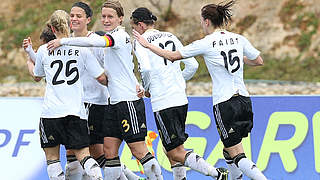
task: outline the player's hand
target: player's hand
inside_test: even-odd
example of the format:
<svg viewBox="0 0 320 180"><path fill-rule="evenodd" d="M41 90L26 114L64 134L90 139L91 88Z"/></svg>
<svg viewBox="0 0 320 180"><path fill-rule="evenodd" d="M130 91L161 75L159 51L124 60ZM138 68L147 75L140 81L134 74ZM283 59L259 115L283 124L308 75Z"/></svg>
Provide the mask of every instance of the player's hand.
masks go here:
<svg viewBox="0 0 320 180"><path fill-rule="evenodd" d="M22 46L27 53L30 49L31 47L32 49L32 45L31 38L29 37L25 39L24 38Z"/></svg>
<svg viewBox="0 0 320 180"><path fill-rule="evenodd" d="M144 92L145 92L143 88L139 85L136 85L136 89L137 95L140 99L141 98L144 96Z"/></svg>
<svg viewBox="0 0 320 180"><path fill-rule="evenodd" d="M143 47L147 48L148 44L149 44L148 41L144 40L146 39L140 35L139 32L138 32L135 30L132 31L134 37Z"/></svg>
<svg viewBox="0 0 320 180"><path fill-rule="evenodd" d="M60 39L53 39L55 40L51 40L49 43L48 41L47 48L50 52L51 51L52 51L57 48L61 46Z"/></svg>
<svg viewBox="0 0 320 180"><path fill-rule="evenodd" d="M151 97L151 94L147 91L145 91L145 96L149 98Z"/></svg>

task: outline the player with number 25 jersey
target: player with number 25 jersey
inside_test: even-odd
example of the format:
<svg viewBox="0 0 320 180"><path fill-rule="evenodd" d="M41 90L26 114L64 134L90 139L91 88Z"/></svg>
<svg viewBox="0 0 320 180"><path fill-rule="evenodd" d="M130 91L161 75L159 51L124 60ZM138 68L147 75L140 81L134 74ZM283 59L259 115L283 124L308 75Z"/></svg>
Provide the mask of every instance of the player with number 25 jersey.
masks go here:
<svg viewBox="0 0 320 180"><path fill-rule="evenodd" d="M41 117L46 118L53 118L64 117L70 115L78 116L82 119L87 119L87 117L83 101L83 91L82 84L80 80L80 74L86 69L95 79L105 72L104 71L90 51L89 49L80 47L63 46L58 48L53 51L49 52L46 44L41 46L38 51L35 65L34 74L37 77L46 77L47 84L46 89Z"/></svg>

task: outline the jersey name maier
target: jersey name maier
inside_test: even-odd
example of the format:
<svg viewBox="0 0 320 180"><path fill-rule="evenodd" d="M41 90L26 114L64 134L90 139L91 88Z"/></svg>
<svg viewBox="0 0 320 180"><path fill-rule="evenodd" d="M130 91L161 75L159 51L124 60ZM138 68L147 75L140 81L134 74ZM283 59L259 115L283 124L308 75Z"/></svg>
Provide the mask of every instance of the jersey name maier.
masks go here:
<svg viewBox="0 0 320 180"><path fill-rule="evenodd" d="M230 45L238 44L239 43L238 38L229 38L225 39L217 41L213 41L212 46L213 44L213 48L214 47L217 45L221 46Z"/></svg>
<svg viewBox="0 0 320 180"><path fill-rule="evenodd" d="M68 56L66 55L70 56L74 56L72 55L76 56L79 56L79 50L67 49L69 50L64 49L66 50L57 49L59 50L52 51L50 52L49 50L48 54L49 56L53 55L51 56Z"/></svg>
<svg viewBox="0 0 320 180"><path fill-rule="evenodd" d="M155 34L151 36L147 37L147 40L150 44L153 40L154 41L160 38L167 37L172 37L172 34L166 33L158 33L156 34Z"/></svg>

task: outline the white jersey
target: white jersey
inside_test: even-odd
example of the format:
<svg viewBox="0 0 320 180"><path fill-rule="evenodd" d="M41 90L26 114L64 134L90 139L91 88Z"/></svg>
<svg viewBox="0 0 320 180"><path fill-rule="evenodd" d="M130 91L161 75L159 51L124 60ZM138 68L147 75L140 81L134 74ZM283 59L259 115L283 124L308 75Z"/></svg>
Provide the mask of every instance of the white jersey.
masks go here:
<svg viewBox="0 0 320 180"><path fill-rule="evenodd" d="M108 103L109 93L107 87L99 83L95 78L91 76L89 72L85 71L81 77L82 83L83 83L84 93L84 102L94 104L103 105L107 105ZM104 53L103 48L96 48L91 47L93 48L89 48L98 61L102 68L104 67ZM88 33L87 37L92 38L99 36L93 32L88 32Z"/></svg>
<svg viewBox="0 0 320 180"><path fill-rule="evenodd" d="M244 37L240 35L223 30L224 31L217 31L207 36L200 40L198 40L187 46L186 46L179 51L184 58L191 57L199 55L203 55L204 59L212 80L212 91L213 105L223 102L230 99L233 95L238 93L244 96L250 96L245 86L243 79L243 57L245 56L251 60L255 60L260 54L260 52L252 46L250 42Z"/></svg>
<svg viewBox="0 0 320 180"><path fill-rule="evenodd" d="M87 119L87 117L83 101L83 88L80 76L85 70L89 72L91 76L98 78L104 71L88 48L62 46L49 53L47 49L47 44L44 44L38 49L34 71L34 75L37 77L46 77L46 83L47 81L46 89L41 117L46 118L55 118L64 117L70 115L78 116L82 119Z"/></svg>
<svg viewBox="0 0 320 180"><path fill-rule="evenodd" d="M195 73L197 69L198 65L197 61L193 58L191 58L184 60L185 65L184 73L181 72L180 63L181 61L172 62L157 55L150 51L150 50L143 47L136 41L134 43L134 50L139 63L139 66L145 90L150 92L151 96L152 109L155 112L172 107L181 106L187 104L188 102L185 90L186 86L185 81L191 78ZM179 40L173 34L166 32L161 32L154 29L150 29L145 32L142 36L150 43L161 48L170 50L174 51L179 49L183 46Z"/></svg>
<svg viewBox="0 0 320 180"><path fill-rule="evenodd" d="M134 68L132 52L132 47L130 41L130 36L125 31L124 27L119 26L112 31L106 33L105 37L89 38L84 37L70 38L64 38L60 40L61 44L66 45L80 46L87 47L107 47L105 50L105 62L104 60L105 71L108 78L108 88L110 95L111 104L115 104L122 101L131 101L138 100L136 89L138 82L134 74Z"/></svg>

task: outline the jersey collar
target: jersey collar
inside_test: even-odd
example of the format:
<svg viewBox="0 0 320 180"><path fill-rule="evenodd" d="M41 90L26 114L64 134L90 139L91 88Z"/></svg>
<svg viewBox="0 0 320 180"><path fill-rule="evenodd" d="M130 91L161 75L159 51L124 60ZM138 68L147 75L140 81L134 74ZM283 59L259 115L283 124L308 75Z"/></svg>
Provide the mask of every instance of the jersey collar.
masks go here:
<svg viewBox="0 0 320 180"><path fill-rule="evenodd" d="M152 28L151 29L147 29L143 34L145 34L149 32L159 32L159 30Z"/></svg>

